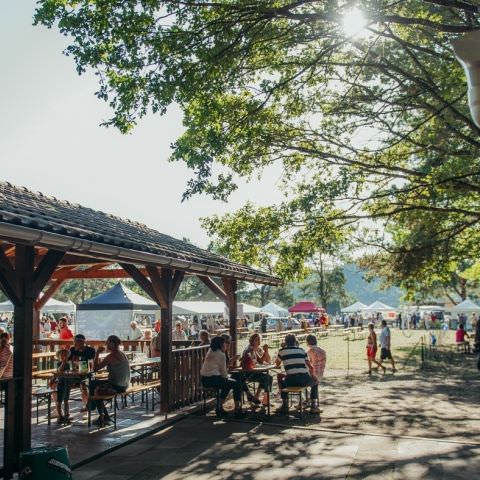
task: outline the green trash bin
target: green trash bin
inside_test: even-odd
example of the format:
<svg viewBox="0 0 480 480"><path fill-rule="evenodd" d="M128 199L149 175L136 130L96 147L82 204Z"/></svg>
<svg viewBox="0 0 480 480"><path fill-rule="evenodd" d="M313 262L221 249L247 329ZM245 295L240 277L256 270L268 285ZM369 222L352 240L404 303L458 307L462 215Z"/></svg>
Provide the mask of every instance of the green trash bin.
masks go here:
<svg viewBox="0 0 480 480"><path fill-rule="evenodd" d="M67 448L62 446L46 446L29 449L20 453L20 479L25 480L68 480L72 479L72 475L70 465Z"/></svg>

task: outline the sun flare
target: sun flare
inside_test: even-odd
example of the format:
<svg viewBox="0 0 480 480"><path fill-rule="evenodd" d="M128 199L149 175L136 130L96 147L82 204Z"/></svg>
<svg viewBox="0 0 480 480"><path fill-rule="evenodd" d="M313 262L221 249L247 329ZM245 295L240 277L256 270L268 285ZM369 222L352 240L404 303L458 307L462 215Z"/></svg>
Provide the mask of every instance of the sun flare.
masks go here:
<svg viewBox="0 0 480 480"><path fill-rule="evenodd" d="M368 33L367 26L367 22L361 10L355 7L346 12L343 17L343 30L346 36L351 37L365 37Z"/></svg>

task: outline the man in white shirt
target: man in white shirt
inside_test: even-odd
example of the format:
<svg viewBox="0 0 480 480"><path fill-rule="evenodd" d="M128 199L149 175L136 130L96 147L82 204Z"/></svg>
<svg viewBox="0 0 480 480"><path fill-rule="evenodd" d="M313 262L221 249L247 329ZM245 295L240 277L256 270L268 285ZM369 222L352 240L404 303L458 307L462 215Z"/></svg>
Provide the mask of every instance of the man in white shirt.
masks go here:
<svg viewBox="0 0 480 480"><path fill-rule="evenodd" d="M395 363L391 353L391 333L386 321L382 320L381 324L382 330L379 337L381 350L380 361L381 367L384 360L389 359L392 367L392 371L396 373Z"/></svg>
<svg viewBox="0 0 480 480"><path fill-rule="evenodd" d="M136 321L132 321L130 325L130 329L128 337L129 340L139 340L141 339L143 335L142 331L138 328Z"/></svg>

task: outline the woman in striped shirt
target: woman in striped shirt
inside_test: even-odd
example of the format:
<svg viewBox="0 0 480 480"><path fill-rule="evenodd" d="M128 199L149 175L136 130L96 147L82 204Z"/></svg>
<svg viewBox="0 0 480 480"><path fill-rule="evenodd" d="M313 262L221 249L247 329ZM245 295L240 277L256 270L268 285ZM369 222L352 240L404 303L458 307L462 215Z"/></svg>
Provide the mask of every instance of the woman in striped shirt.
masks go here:
<svg viewBox="0 0 480 480"><path fill-rule="evenodd" d="M298 346L295 335L290 334L285 337L285 346L280 349L276 361L277 368L282 362L286 372L277 376L279 389L281 392L282 406L276 413L287 413L288 409L287 407L288 395L286 392L282 392L282 389L292 386L301 386L299 387L313 386L315 383L311 375L312 371L312 367L308 359L307 354L303 349Z"/></svg>

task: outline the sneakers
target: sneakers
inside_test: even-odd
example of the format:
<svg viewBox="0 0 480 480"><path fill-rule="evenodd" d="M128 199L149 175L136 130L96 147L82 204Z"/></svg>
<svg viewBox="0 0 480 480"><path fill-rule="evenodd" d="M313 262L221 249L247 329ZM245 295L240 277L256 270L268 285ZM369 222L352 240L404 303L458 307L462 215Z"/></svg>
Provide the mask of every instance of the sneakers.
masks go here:
<svg viewBox="0 0 480 480"><path fill-rule="evenodd" d="M319 414L320 412L320 411L319 407L315 406L311 406L310 411L310 413L315 414Z"/></svg>
<svg viewBox="0 0 480 480"><path fill-rule="evenodd" d="M398 371L396 368L392 368L392 373L394 373Z"/></svg>

